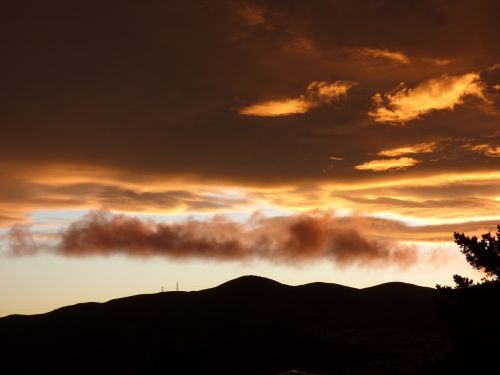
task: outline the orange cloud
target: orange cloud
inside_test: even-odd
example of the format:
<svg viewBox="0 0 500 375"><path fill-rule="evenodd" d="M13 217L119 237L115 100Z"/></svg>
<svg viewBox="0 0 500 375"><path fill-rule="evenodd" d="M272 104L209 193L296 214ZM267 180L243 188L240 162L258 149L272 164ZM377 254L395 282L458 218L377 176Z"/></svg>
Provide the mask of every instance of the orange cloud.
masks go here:
<svg viewBox="0 0 500 375"><path fill-rule="evenodd" d="M240 109L239 112L241 115L254 116L262 116L266 117L283 116L306 113L311 109L330 103L346 95L349 89L358 83L346 81L337 81L332 83L313 81L307 88L306 92L298 98L290 98L278 100L272 100L259 103Z"/></svg>
<svg viewBox="0 0 500 375"><path fill-rule="evenodd" d="M436 78L430 79L421 83L414 88L406 88L403 83L394 93L375 94L373 98L376 108L368 113L377 122L391 124L402 124L408 121L416 119L435 110L453 110L456 105L462 104L464 96L473 96L486 100L483 93L485 86L478 73L469 73L458 76L450 76L446 75Z"/></svg>
<svg viewBox="0 0 500 375"><path fill-rule="evenodd" d="M422 163L420 168L408 168L408 173L391 173L361 172L353 166L372 159L391 159L391 157L375 157L352 164L353 155L341 153L323 154L325 165L332 166L336 179L303 181L287 180L267 184L254 182L220 181L187 177L165 178L159 176L138 176L131 174L120 174L118 169L79 169L78 165L38 170L32 166L28 174L20 165L14 172L12 163L4 169L6 176L15 176L0 182L0 226L5 227L16 223L39 222L36 217L30 218L30 213L42 211L67 210L86 210L97 207L106 208L124 213L172 215L242 212L248 213L263 207L275 209L286 212L332 207L343 212L361 211L369 214L389 213L409 222L430 223L450 222L460 220L498 220L500 209L500 171L476 170L447 171L442 169L428 173L425 167L435 167L437 163ZM462 148L463 161L455 163L461 166L467 162L475 165L482 160L487 164L489 158L471 158L469 152ZM469 145L488 144L497 145L493 140L496 134L491 132L490 140L468 140ZM328 160L328 156L343 157L345 161ZM384 147L367 153L375 154ZM416 159L421 157L408 154ZM496 164L490 162L492 169Z"/></svg>
<svg viewBox="0 0 500 375"><path fill-rule="evenodd" d="M392 157L396 157L408 154L430 153L434 151L437 145L437 142L430 142L426 143L422 143L414 145L405 146L381 151L376 154L378 155Z"/></svg>
<svg viewBox="0 0 500 375"><path fill-rule="evenodd" d="M307 112L310 108L309 104L303 99L299 98L300 99L287 99L276 101L268 101L250 106L244 108L239 111L240 114L250 116L266 116L270 117L277 116L283 116L297 114L302 114Z"/></svg>
<svg viewBox="0 0 500 375"><path fill-rule="evenodd" d="M362 170L369 170L377 172L393 170L402 170L415 165L419 163L420 161L413 158L403 157L396 159L388 159L372 160L364 163L355 167L355 169Z"/></svg>
<svg viewBox="0 0 500 375"><path fill-rule="evenodd" d="M480 145L468 146L467 148L472 151L474 151L488 157L500 157L500 146L493 146L486 144L478 144Z"/></svg>
<svg viewBox="0 0 500 375"><path fill-rule="evenodd" d="M401 52L395 51L390 51L386 49L362 48L357 50L359 54L366 57L377 58L383 58L395 61L404 64L409 64L410 60L407 55Z"/></svg>

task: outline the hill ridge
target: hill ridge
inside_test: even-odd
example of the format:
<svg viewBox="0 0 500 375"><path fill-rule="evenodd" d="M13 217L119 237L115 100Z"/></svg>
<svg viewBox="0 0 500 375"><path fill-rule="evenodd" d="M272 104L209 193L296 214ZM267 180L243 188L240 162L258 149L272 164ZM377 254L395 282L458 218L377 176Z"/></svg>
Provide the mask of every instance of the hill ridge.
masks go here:
<svg viewBox="0 0 500 375"><path fill-rule="evenodd" d="M219 374L276 374L295 369L304 373L343 374L354 366L361 366L359 373L374 373L366 371L375 360L387 361L389 367L414 366L446 350L446 335L434 311L433 299L436 293L433 289L401 283L383 285L378 288L358 289L331 283L314 283L292 286L258 276L244 276L211 288L193 292L169 292L131 296L100 303L81 303L38 315L12 315L0 319L1 348L4 360L0 361L0 373L124 373Z"/></svg>
<svg viewBox="0 0 500 375"><path fill-rule="evenodd" d="M44 315L80 307L94 307L109 304L123 302L133 299L176 294L192 294L217 291L228 288L235 289L241 288L242 292L244 289L251 290L254 288L294 288L298 289L303 288L310 289L314 288L335 289L355 292L356 291L377 291L390 288L408 288L422 290L435 290L431 288L409 283L396 281L383 283L363 288L358 288L336 283L322 282L311 282L303 284L293 285L282 283L270 278L256 275L244 275L224 282L214 287L204 289L189 291L171 291L151 293L144 293L114 298L103 302L88 301L62 306L46 312L37 314L11 314L1 317L0 320L12 317L27 317Z"/></svg>

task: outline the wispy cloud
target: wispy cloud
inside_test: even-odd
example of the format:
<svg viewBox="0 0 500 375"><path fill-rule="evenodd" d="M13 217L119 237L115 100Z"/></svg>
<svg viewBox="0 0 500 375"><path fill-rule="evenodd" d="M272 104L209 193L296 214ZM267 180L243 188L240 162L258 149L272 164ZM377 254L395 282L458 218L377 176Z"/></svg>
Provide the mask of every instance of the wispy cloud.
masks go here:
<svg viewBox="0 0 500 375"><path fill-rule="evenodd" d="M451 59L435 58L432 58L428 59L423 59L425 60L433 63L439 66L443 66L451 64L454 61Z"/></svg>
<svg viewBox="0 0 500 375"><path fill-rule="evenodd" d="M404 155L411 154L429 153L433 152L436 148L438 142L429 142L427 143L421 143L413 145L409 145L390 149L380 151L376 154L381 156L396 157Z"/></svg>
<svg viewBox="0 0 500 375"><path fill-rule="evenodd" d="M249 26L253 26L260 25L266 22L265 14L263 9L255 5L248 4L244 4L243 6L236 8L236 12Z"/></svg>
<svg viewBox="0 0 500 375"><path fill-rule="evenodd" d="M362 170L368 170L378 172L387 171L402 170L414 166L420 162L419 160L412 158L406 157L402 157L397 159L386 159L372 160L364 163L360 165L355 166L355 169Z"/></svg>
<svg viewBox="0 0 500 375"><path fill-rule="evenodd" d="M452 110L458 105L463 103L463 98L467 96L473 96L485 100L483 92L485 87L478 73L469 73L464 75L454 76L445 75L438 78L430 79L421 83L414 88L407 88L403 83L393 92L383 94L377 93L373 98L375 108L368 113L376 122L391 124L402 124L408 121L416 119L435 110Z"/></svg>
<svg viewBox="0 0 500 375"><path fill-rule="evenodd" d="M358 83L346 81L337 81L332 83L313 81L307 88L306 92L297 98L288 98L277 100L264 101L259 103L242 108L238 111L241 115L252 116L262 116L266 117L283 116L306 113L311 109L330 103L346 95L349 89Z"/></svg>
<svg viewBox="0 0 500 375"><path fill-rule="evenodd" d="M495 146L487 144L480 144L476 145L468 145L464 148L466 148L470 150L481 154L485 156L492 157L500 157L500 146Z"/></svg>
<svg viewBox="0 0 500 375"><path fill-rule="evenodd" d="M366 48L360 48L356 49L357 53L364 57L388 59L394 61L404 64L409 64L410 60L408 56L402 52L396 51L391 51L386 49Z"/></svg>

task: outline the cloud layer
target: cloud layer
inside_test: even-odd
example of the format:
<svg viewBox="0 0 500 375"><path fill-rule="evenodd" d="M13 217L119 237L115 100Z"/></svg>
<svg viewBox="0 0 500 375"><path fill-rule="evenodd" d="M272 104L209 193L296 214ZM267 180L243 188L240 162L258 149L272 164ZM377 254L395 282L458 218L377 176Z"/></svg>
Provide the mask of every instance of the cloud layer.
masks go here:
<svg viewBox="0 0 500 375"><path fill-rule="evenodd" d="M154 256L162 256L175 259L201 258L215 260L240 260L263 259L275 262L296 263L319 260L329 260L340 266L354 265L371 266L385 266L389 265L408 266L416 262L417 254L414 248L399 245L388 239L369 237L362 233L356 219L344 220L335 217L330 213L320 212L284 217L267 218L255 213L248 222L241 223L218 216L206 221L189 220L175 223L160 223L123 215L114 215L101 211L94 211L79 219L57 234L57 244L48 245L36 240L26 227L14 227L7 233L11 255L31 255L41 251L50 251L63 256L111 255L118 254L143 257Z"/></svg>

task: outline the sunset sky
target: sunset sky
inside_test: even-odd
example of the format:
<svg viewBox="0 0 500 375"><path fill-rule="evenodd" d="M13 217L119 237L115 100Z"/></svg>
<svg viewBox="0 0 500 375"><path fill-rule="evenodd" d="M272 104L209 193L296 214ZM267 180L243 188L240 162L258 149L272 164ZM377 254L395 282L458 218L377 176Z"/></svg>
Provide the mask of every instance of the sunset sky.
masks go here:
<svg viewBox="0 0 500 375"><path fill-rule="evenodd" d="M49 1L10 1L1 11L0 198L0 315L43 312L68 304L174 289L177 281L183 291L211 287L238 276L253 273L291 284L322 281L360 287L400 280L421 285L451 284L454 272L480 279L481 275L470 268L452 240L454 230L476 235L494 230L500 219L500 29L498 1L387 1L295 1Z"/></svg>

